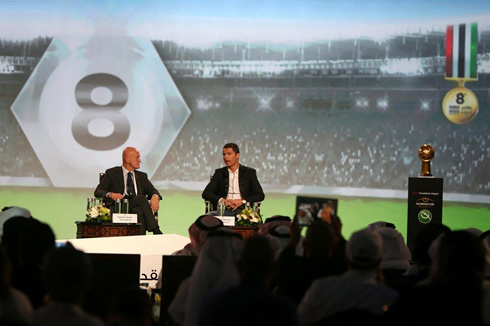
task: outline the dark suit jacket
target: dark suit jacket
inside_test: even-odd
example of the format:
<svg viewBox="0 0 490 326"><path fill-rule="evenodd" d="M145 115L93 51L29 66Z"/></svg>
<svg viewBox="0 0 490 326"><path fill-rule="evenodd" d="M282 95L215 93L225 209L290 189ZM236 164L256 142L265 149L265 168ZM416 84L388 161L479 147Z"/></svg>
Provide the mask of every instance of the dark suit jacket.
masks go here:
<svg viewBox="0 0 490 326"><path fill-rule="evenodd" d="M263 190L257 178L256 170L239 164L239 185L241 197L250 203L263 201L265 197ZM202 193L202 198L213 203L214 207L217 207L217 203L220 198L226 198L228 193L229 183L229 172L227 167L223 167L215 170L215 172L211 180Z"/></svg>
<svg viewBox="0 0 490 326"><path fill-rule="evenodd" d="M102 178L99 184L96 188L94 192L94 197L102 198L106 201L106 205L111 206L113 205L113 201L110 199L106 199L106 194L109 192L119 193L124 194L124 179L122 167L118 166L106 170L105 174ZM157 194L161 200L161 196L157 189L153 186L148 177L146 173L135 170L135 174L137 190L138 195L143 195L150 199L155 194Z"/></svg>

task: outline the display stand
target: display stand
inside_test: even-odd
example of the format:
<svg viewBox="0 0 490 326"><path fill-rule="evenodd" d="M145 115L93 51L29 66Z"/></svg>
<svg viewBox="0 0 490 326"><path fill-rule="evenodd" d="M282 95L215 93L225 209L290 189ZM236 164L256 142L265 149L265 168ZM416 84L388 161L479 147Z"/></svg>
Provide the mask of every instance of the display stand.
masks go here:
<svg viewBox="0 0 490 326"><path fill-rule="evenodd" d="M423 177L410 177L408 181L408 198L407 243L408 246L412 252L416 235L419 231L433 223L442 223L443 189L443 178Z"/></svg>

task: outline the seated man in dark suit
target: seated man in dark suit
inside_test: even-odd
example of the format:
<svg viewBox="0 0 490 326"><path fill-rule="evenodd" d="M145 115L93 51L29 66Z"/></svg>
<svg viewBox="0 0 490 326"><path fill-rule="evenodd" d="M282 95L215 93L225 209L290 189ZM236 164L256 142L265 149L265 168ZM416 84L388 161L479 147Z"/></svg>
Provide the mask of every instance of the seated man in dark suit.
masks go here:
<svg viewBox="0 0 490 326"><path fill-rule="evenodd" d="M238 146L233 143L224 144L223 151L223 159L226 166L222 168L216 169L214 174L211 180L202 193L202 198L213 203L216 209L218 201L224 202L227 209L227 215L234 215L240 212L246 202L250 203L263 201L265 196L256 174L256 170L239 164L240 151Z"/></svg>
<svg viewBox="0 0 490 326"><path fill-rule="evenodd" d="M158 191L152 184L148 178L147 174L136 170L140 168L141 160L139 151L133 147L128 147L124 149L122 156L122 166L114 167L106 170L105 174L102 178L94 193L95 197L104 198L107 206L112 206L117 199L122 200L125 198L129 199L129 211L138 215L138 221L142 226L139 234L145 234L147 230L157 234L163 234L160 230L156 219L154 213L158 211L161 197Z"/></svg>

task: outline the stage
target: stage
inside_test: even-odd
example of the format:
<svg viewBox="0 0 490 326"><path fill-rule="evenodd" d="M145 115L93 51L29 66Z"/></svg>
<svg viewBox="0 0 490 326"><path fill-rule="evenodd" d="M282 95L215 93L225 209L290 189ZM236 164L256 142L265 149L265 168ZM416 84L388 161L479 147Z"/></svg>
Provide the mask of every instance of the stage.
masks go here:
<svg viewBox="0 0 490 326"><path fill-rule="evenodd" d="M140 277L140 285L143 287L149 287L154 288L158 278L158 275L162 267L162 255L170 255L174 252L182 248L190 242L189 238L175 234L165 234L161 235L147 235L135 236L90 238L57 240L57 246L62 246L65 242L70 242L74 247L87 253L116 254L141 254Z"/></svg>

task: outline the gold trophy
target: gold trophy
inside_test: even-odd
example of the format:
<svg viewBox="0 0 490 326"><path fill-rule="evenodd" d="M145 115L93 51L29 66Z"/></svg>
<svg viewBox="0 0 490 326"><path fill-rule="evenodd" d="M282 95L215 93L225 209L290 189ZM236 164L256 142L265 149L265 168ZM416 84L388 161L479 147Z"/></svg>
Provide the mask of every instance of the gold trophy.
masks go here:
<svg viewBox="0 0 490 326"><path fill-rule="evenodd" d="M418 151L418 155L421 161L422 161L421 172L420 176L428 177L432 177L431 171L430 162L434 157L435 152L434 148L431 145L425 144L420 147Z"/></svg>

